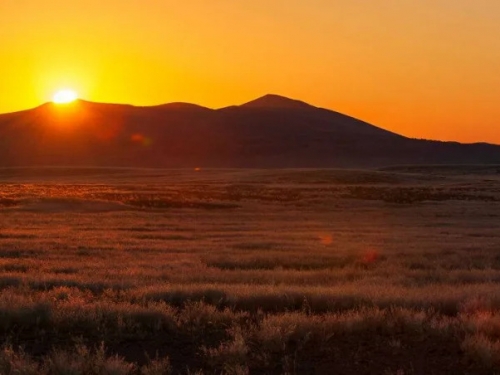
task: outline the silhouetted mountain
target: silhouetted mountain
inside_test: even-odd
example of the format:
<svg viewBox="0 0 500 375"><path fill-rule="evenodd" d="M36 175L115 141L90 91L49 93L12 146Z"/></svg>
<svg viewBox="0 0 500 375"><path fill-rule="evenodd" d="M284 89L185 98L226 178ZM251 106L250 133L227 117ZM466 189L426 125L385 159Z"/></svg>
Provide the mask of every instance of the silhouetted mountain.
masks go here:
<svg viewBox="0 0 500 375"><path fill-rule="evenodd" d="M209 111L211 111L211 109L201 106L195 104L179 102L174 102L146 108L155 108L159 109L160 108L164 109L187 110Z"/></svg>
<svg viewBox="0 0 500 375"><path fill-rule="evenodd" d="M289 109L293 108L297 109L316 108L304 102L297 100L291 99L277 95L269 94L249 102L242 105L241 107L254 108L262 108L285 109Z"/></svg>
<svg viewBox="0 0 500 375"><path fill-rule="evenodd" d="M485 144L464 144L410 139L336 112L312 106L302 102L274 95L268 95L245 104L214 110L187 103L174 103L150 107L94 103L81 100L68 105L45 104L32 110L0 115L0 167L46 165L73 166L187 167L359 167L405 164L469 164L500 163L500 146Z"/></svg>

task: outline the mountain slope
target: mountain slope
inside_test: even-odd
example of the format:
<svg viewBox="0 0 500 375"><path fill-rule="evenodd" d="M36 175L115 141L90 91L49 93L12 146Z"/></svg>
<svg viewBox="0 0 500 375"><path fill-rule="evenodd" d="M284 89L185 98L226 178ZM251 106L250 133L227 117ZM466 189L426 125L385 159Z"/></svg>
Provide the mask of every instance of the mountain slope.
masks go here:
<svg viewBox="0 0 500 375"><path fill-rule="evenodd" d="M277 95L272 94L268 94L264 96L244 104L240 107L252 108L283 109L312 109L316 107L314 107L304 102L297 100L291 99Z"/></svg>
<svg viewBox="0 0 500 375"><path fill-rule="evenodd" d="M435 163L500 163L500 146L484 144L461 144L410 139L333 111L315 107L302 102L274 95L267 95L246 104L214 110L186 103L174 103L151 107L136 107L128 105L106 104L78 101L70 105L60 106L49 103L34 109L0 116L0 167L46 165L74 166L187 167L356 167Z"/></svg>

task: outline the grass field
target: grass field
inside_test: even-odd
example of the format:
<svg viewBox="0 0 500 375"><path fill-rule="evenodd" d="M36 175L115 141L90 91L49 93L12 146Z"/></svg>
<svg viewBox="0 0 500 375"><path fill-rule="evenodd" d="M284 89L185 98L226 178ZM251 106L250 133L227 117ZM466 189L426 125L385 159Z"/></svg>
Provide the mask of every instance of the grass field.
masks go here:
<svg viewBox="0 0 500 375"><path fill-rule="evenodd" d="M376 171L322 170L160 170L32 168L0 169L0 374L375 374L392 375L427 374L500 374L500 167L402 167Z"/></svg>

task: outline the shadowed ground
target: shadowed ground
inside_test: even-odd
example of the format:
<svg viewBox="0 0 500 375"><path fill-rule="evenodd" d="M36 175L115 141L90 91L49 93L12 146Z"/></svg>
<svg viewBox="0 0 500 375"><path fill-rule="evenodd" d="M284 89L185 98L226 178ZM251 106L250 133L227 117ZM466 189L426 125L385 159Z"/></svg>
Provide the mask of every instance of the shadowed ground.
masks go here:
<svg viewBox="0 0 500 375"><path fill-rule="evenodd" d="M75 373L132 374L172 373L277 374L491 374L500 369L500 292L499 221L500 179L495 168L430 167L404 168L381 171L333 170L207 170L81 169L0 169L0 336L4 346L0 359L0 373L13 373L15 365L29 373L55 374L72 367Z"/></svg>

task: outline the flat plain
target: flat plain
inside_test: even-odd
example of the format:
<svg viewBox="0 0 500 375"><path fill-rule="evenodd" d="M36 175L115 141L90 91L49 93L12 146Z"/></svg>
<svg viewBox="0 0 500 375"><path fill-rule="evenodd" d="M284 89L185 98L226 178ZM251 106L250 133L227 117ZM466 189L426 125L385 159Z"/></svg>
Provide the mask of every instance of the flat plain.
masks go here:
<svg viewBox="0 0 500 375"><path fill-rule="evenodd" d="M364 170L237 170L185 170L66 168L0 169L0 374L377 374L392 375L427 374L500 374L500 167L455 167L423 166Z"/></svg>

